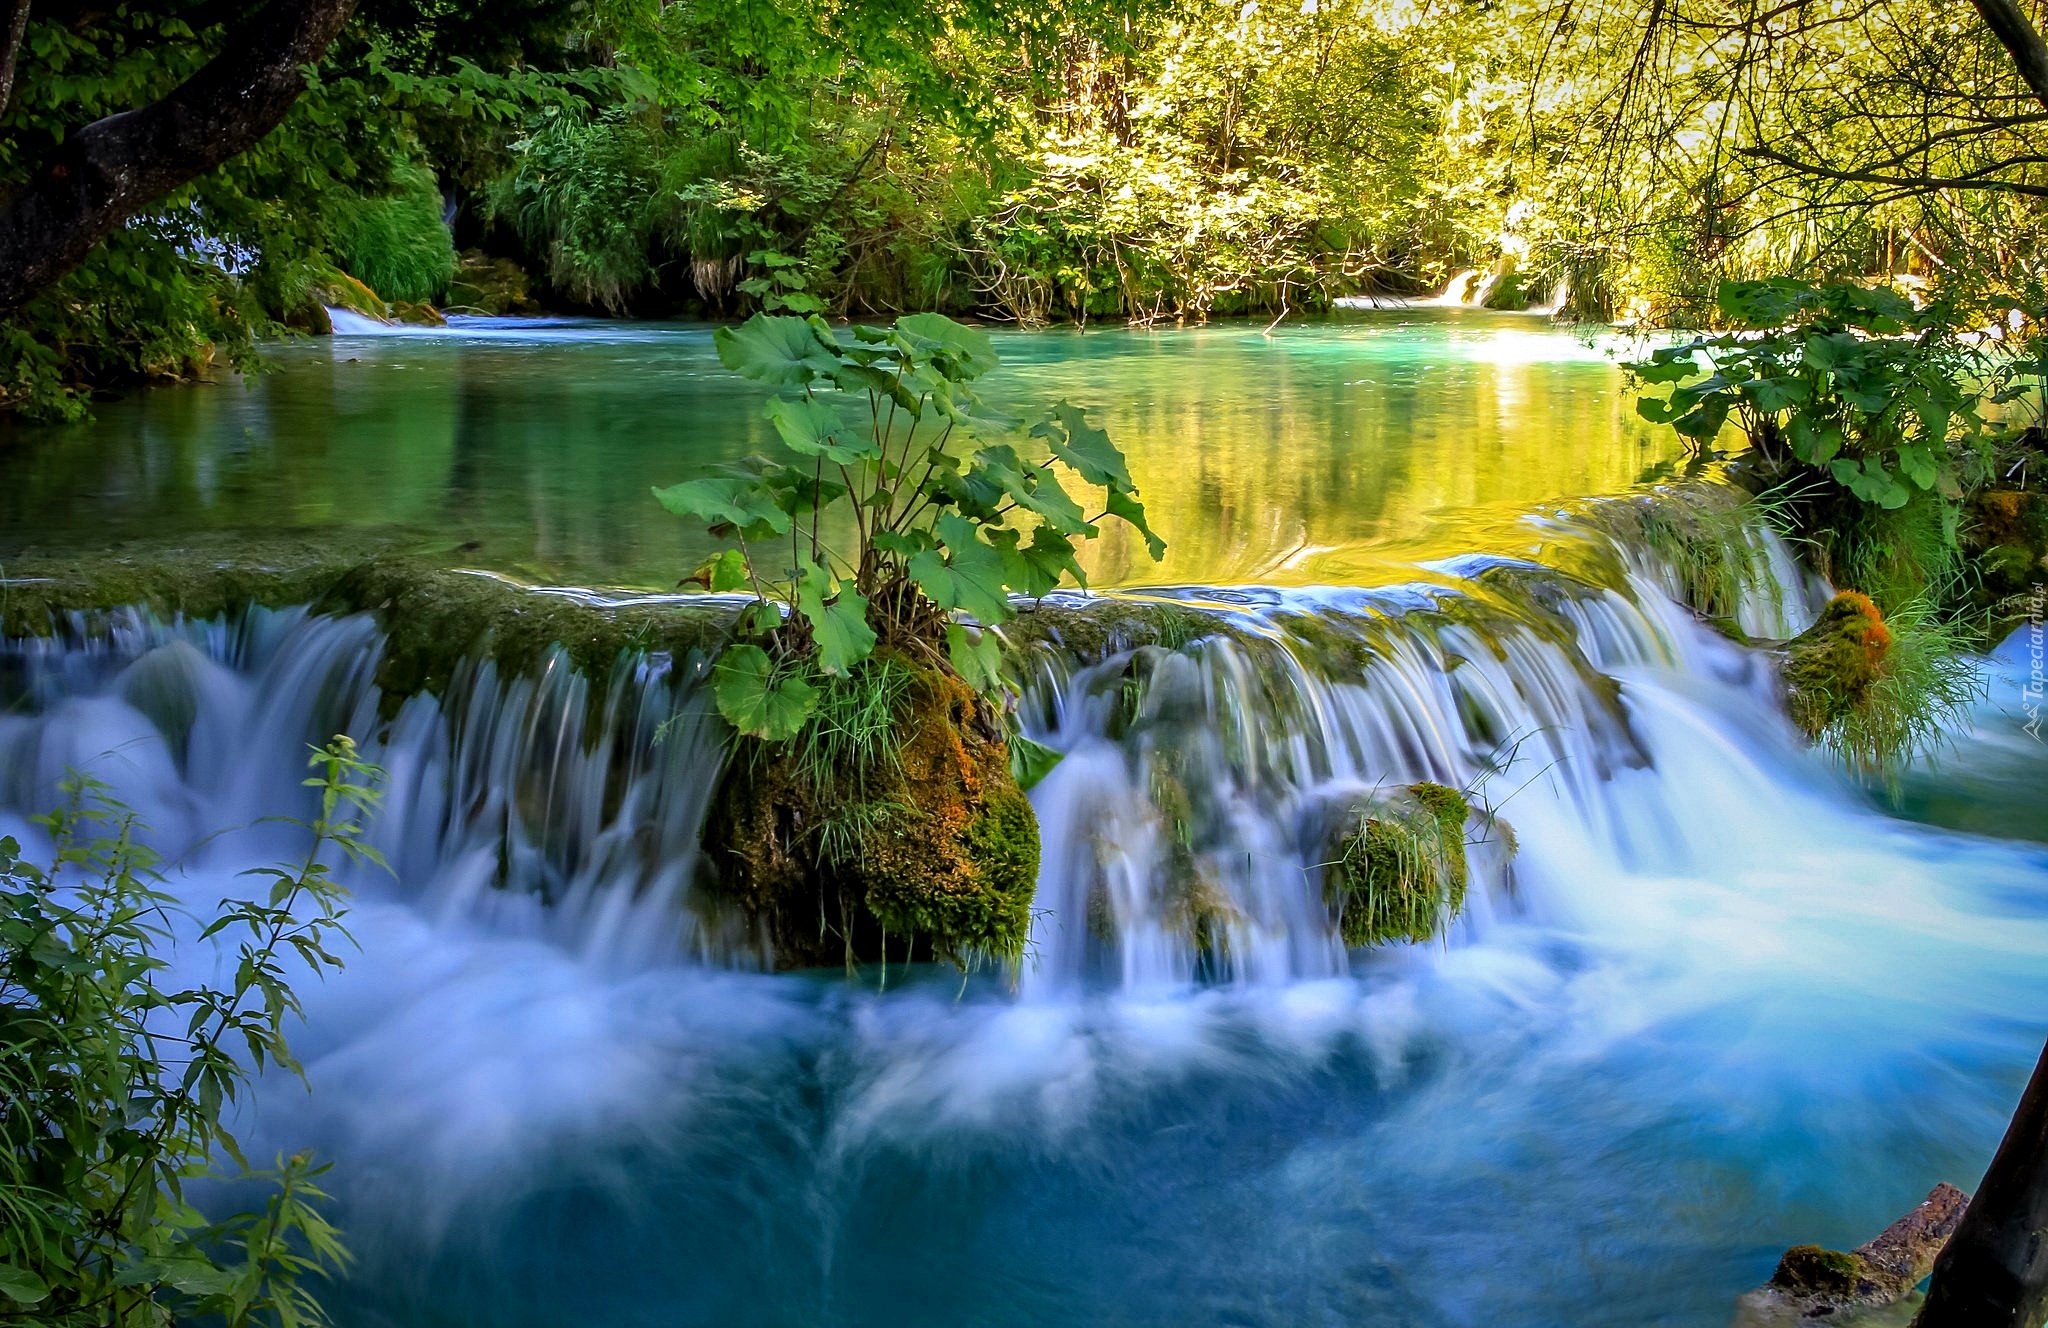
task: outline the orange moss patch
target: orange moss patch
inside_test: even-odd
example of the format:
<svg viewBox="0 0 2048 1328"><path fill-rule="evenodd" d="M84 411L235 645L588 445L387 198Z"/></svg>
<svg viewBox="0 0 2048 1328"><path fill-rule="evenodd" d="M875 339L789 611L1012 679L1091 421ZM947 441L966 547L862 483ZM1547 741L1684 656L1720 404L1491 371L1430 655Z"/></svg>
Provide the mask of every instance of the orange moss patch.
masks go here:
<svg viewBox="0 0 2048 1328"><path fill-rule="evenodd" d="M1791 718L1809 739L1816 738L1828 725L1857 704L1878 677L1893 639L1876 605L1863 593L1850 590L1838 593L1823 610L1812 627L1786 645L1783 673Z"/></svg>

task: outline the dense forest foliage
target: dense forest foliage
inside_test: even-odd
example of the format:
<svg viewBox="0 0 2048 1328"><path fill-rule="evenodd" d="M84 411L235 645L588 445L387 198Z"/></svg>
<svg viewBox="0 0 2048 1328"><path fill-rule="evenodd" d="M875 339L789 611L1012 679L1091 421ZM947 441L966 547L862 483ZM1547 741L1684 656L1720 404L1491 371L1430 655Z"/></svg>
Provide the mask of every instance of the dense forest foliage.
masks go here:
<svg viewBox="0 0 2048 1328"><path fill-rule="evenodd" d="M418 6L358 4L279 128L124 222L60 283L0 318L0 394L44 417L79 412L84 388L245 360L257 338L283 327L319 330L325 305L431 319L431 306L648 315L935 310L1017 321L1142 321L1314 310L1347 293L1433 291L1465 269L1472 292L1501 308L1555 302L1566 316L1691 326L1711 322L1720 277L1867 275L2024 289L2037 267L2048 172L2036 143L2048 104L1979 10L1948 0L1835 0L1827 5L1687 0L1283 0L938 0L734 0L714 5L635 0L515 0ZM264 6L218 0L103 6L19 2L0 117L0 194L20 188L80 126L163 97L215 57Z"/></svg>

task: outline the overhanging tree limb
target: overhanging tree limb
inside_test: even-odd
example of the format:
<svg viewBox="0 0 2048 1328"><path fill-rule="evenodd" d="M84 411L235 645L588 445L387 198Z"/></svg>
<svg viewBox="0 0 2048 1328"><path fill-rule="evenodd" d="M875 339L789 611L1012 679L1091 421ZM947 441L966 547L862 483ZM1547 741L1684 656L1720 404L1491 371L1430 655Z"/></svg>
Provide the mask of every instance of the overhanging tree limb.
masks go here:
<svg viewBox="0 0 2048 1328"><path fill-rule="evenodd" d="M76 131L0 208L0 314L17 308L72 270L121 223L185 183L253 146L281 122L306 86L304 67L318 61L346 21L356 0L275 0L230 32L219 55L159 102L98 120Z"/></svg>
<svg viewBox="0 0 2048 1328"><path fill-rule="evenodd" d="M2025 82L2044 107L2048 107L2048 44L2035 29L2017 0L1971 0L1996 38L2007 51Z"/></svg>

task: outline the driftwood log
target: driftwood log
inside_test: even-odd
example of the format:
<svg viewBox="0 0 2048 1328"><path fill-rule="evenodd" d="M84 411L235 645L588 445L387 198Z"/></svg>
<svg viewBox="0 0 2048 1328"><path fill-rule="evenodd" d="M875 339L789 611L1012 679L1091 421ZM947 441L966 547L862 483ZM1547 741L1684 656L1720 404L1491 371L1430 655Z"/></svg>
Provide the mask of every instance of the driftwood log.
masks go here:
<svg viewBox="0 0 2048 1328"><path fill-rule="evenodd" d="M1945 1244L1961 1224L1970 1197L1947 1183L1937 1185L1922 1202L1866 1244L1845 1253L1807 1244L1787 1250L1770 1282L1740 1298L1736 1319L1737 1328L1763 1328L1767 1325L1853 1322L1852 1314L1895 1303L1928 1275Z"/></svg>
<svg viewBox="0 0 2048 1328"><path fill-rule="evenodd" d="M2015 1114L1958 1232L1939 1257L1916 1328L2039 1328L2048 1315L2048 1181L2048 1047L2044 1049Z"/></svg>

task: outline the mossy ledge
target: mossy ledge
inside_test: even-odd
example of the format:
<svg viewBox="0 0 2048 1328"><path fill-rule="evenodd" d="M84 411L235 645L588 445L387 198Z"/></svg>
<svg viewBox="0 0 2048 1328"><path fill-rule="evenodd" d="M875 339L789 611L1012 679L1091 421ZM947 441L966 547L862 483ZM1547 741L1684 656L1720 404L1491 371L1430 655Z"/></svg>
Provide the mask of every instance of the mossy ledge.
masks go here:
<svg viewBox="0 0 2048 1328"><path fill-rule="evenodd" d="M726 602L689 603L672 598L599 602L585 594L532 588L496 575L448 567L430 556L324 542L280 540L234 547L206 544L177 549L134 544L92 554L16 558L0 563L0 632L13 637L103 632L114 611L140 607L170 618L225 619L254 608L308 607L317 614L371 613L387 637L377 677L388 713L415 693L441 694L466 660L490 659L506 673L528 673L557 647L588 677L605 678L624 652L666 652L676 659L715 649L726 637L734 608Z"/></svg>
<svg viewBox="0 0 2048 1328"><path fill-rule="evenodd" d="M1391 793L1378 793L1343 808L1332 825L1324 871L1324 896L1333 911L1335 926L1347 947L1355 948L1399 942L1420 943L1438 938L1462 910L1468 884L1465 830L1471 807L1463 794L1440 784L1421 782Z"/></svg>
<svg viewBox="0 0 2048 1328"><path fill-rule="evenodd" d="M1169 600L1105 597L1057 596L1021 606L1018 616L1001 629L1012 655L1038 651L1053 653L1072 665L1094 664L1119 653L1153 645L1174 651L1202 637L1236 633L1227 616Z"/></svg>
<svg viewBox="0 0 2048 1328"><path fill-rule="evenodd" d="M1011 772L1001 716L954 674L903 654L884 651L863 664L864 675L836 684L888 697L888 721L874 743L844 742L845 727L826 716L827 727L781 743L741 742L733 753L707 818L704 841L723 889L769 937L782 968L942 958L966 966L984 958L1014 964L1027 942L1041 848L1035 813Z"/></svg>

